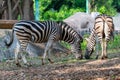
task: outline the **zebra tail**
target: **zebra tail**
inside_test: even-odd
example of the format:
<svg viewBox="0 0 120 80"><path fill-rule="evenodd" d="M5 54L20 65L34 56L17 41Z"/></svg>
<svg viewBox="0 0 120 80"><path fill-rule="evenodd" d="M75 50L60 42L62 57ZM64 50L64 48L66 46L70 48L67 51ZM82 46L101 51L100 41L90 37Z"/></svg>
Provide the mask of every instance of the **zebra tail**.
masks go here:
<svg viewBox="0 0 120 80"><path fill-rule="evenodd" d="M7 46L8 49L11 45L12 45L14 37L14 30L11 31L13 32L8 34L10 38L10 39L9 43L8 41L4 41L6 46Z"/></svg>

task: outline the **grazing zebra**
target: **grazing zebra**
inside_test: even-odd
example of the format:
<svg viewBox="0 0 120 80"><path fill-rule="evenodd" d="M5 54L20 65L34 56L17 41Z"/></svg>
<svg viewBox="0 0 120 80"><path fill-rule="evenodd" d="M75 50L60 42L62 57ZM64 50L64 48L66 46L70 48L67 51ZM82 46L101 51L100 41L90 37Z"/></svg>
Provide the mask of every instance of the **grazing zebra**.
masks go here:
<svg viewBox="0 0 120 80"><path fill-rule="evenodd" d="M50 58L50 53L53 43L56 41L62 40L69 43L71 45L71 49L73 53L77 59L81 59L82 58L81 49L80 43L84 40L83 39L80 35L78 35L76 31L75 31L65 23L61 21L57 22L53 21L40 21L42 22L34 21L20 21L16 23L13 28L12 33L12 37L10 41L11 42L5 42L8 47L9 47L16 38L18 42L15 44L17 45L15 51L15 57L16 65L20 66L20 64L18 60L18 56L19 52L22 58L24 63L28 65L29 65L25 57L24 52L26 52L26 48L29 42L38 43L42 43L47 42L47 44L45 48L43 57L42 58L42 64L44 64L46 55L49 54L48 57L49 62L52 63L53 63Z"/></svg>
<svg viewBox="0 0 120 80"><path fill-rule="evenodd" d="M96 42L96 37L97 35L98 39L100 42L102 49L101 59L103 59L107 58L107 45L108 41L112 38L114 38L113 31L114 33L114 26L112 17L108 16L104 14L100 15L99 15L96 17L94 27L91 33L91 34L87 40L88 43L87 46L85 54L85 58L88 59L89 59L91 55L94 50L94 49ZM97 54L96 59L98 56Z"/></svg>

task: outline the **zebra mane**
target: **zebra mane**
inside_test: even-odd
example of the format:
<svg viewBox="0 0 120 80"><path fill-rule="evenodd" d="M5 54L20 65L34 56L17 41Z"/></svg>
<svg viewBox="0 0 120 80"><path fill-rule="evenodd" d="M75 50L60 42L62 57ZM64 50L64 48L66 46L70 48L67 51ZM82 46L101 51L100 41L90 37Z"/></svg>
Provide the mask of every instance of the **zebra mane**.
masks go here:
<svg viewBox="0 0 120 80"><path fill-rule="evenodd" d="M77 31L76 31L71 27L69 26L71 25L69 25L65 22L61 21L57 21L58 24L63 24L67 27L68 27L74 30L74 32L76 32L78 35Z"/></svg>

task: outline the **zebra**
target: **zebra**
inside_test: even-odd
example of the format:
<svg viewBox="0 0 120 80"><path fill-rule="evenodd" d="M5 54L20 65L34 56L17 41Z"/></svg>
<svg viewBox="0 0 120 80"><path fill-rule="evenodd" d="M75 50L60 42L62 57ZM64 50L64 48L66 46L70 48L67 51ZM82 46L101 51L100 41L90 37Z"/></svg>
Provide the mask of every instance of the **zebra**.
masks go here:
<svg viewBox="0 0 120 80"><path fill-rule="evenodd" d="M24 21L20 21L14 24L12 31L12 34L10 42L6 42L5 40L5 44L9 47L12 43L15 40L13 39L17 39L18 42L16 43L15 54L15 62L17 66L21 66L18 60L18 54L20 54L25 65L30 65L27 61L24 53L26 52L26 48L29 42L36 43L43 43L47 42L44 52L44 56L43 54L41 61L42 59L42 65L46 64L45 63L45 59L47 54L48 56L48 60L50 63L54 63L53 62L50 58L50 54L53 43L57 41L62 40L69 43L71 46L71 50L77 59L82 59L82 56L81 43L83 40L83 38L72 28L64 22L62 21L26 21L22 20Z"/></svg>
<svg viewBox="0 0 120 80"><path fill-rule="evenodd" d="M89 59L94 50L95 44L96 46L96 37L100 42L102 50L101 59L106 59L107 57L107 45L110 40L110 39L114 39L114 33L113 35L114 30L114 26L112 17L104 14L100 14L102 15L98 15L95 19L94 29L93 27L92 31L90 35L89 38L86 39L88 43L86 48L85 57L87 59ZM98 53L96 57L97 59L98 57Z"/></svg>

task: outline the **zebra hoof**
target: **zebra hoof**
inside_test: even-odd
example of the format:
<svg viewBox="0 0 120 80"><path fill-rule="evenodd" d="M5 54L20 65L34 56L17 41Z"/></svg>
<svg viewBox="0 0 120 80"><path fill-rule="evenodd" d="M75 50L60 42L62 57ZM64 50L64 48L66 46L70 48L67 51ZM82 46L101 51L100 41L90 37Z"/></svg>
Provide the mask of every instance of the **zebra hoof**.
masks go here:
<svg viewBox="0 0 120 80"><path fill-rule="evenodd" d="M104 60L108 58L107 56L103 56L102 55L101 60Z"/></svg>
<svg viewBox="0 0 120 80"><path fill-rule="evenodd" d="M41 62L42 60L42 65L45 65L45 61L42 57Z"/></svg>
<svg viewBox="0 0 120 80"><path fill-rule="evenodd" d="M21 64L20 63L16 63L17 67L21 67Z"/></svg>
<svg viewBox="0 0 120 80"><path fill-rule="evenodd" d="M55 63L50 59L47 60L52 64Z"/></svg>
<svg viewBox="0 0 120 80"><path fill-rule="evenodd" d="M23 65L25 65L25 67L31 67L33 65L31 63L27 63Z"/></svg>
<svg viewBox="0 0 120 80"><path fill-rule="evenodd" d="M30 63L25 64L29 66L29 67L33 65Z"/></svg>
<svg viewBox="0 0 120 80"><path fill-rule="evenodd" d="M85 59L90 59L90 56L86 55L85 54Z"/></svg>
<svg viewBox="0 0 120 80"><path fill-rule="evenodd" d="M83 55L82 55L77 58L79 60L83 59Z"/></svg>
<svg viewBox="0 0 120 80"><path fill-rule="evenodd" d="M97 55L95 59L98 59L99 56Z"/></svg>
<svg viewBox="0 0 120 80"><path fill-rule="evenodd" d="M105 56L105 60L106 59L109 57Z"/></svg>
<svg viewBox="0 0 120 80"><path fill-rule="evenodd" d="M42 63L42 65L45 65L45 63Z"/></svg>

